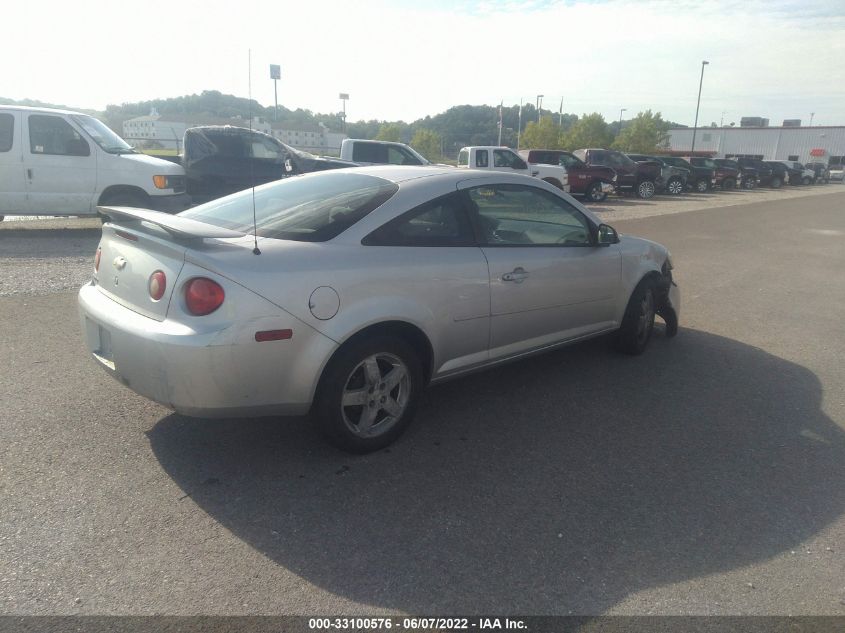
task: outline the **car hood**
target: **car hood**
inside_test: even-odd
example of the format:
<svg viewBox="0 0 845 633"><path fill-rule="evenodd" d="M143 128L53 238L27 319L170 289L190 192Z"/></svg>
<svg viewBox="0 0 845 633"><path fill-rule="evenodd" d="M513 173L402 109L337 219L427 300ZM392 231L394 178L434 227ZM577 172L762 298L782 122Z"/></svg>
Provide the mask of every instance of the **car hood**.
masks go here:
<svg viewBox="0 0 845 633"><path fill-rule="evenodd" d="M140 153L136 154L127 154L114 155L120 160L127 161L138 169L147 169L151 175L184 175L185 173L181 165L162 159Z"/></svg>

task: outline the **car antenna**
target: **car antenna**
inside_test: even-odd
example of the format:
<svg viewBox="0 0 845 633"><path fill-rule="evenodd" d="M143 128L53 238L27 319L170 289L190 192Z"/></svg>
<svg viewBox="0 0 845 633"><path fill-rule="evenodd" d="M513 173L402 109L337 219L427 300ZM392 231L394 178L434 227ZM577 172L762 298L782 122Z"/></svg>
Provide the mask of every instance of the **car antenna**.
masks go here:
<svg viewBox="0 0 845 633"><path fill-rule="evenodd" d="M254 243L253 254L257 255L261 255L257 240L257 225L256 214L255 193L254 162L250 157L249 161L250 169L250 176L251 188L254 231ZM248 106L250 141L250 147L252 143L252 112L251 105L252 101L251 94L251 49L248 49Z"/></svg>

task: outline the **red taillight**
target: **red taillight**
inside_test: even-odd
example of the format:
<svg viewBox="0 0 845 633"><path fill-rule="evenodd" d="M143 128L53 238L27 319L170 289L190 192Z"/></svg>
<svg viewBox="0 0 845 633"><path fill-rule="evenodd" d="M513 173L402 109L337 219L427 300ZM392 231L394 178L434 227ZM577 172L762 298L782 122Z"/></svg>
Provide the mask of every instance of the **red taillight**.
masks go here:
<svg viewBox="0 0 845 633"><path fill-rule="evenodd" d="M101 248L98 247L97 252L96 250L94 264L95 272L98 272L101 256Z"/></svg>
<svg viewBox="0 0 845 633"><path fill-rule="evenodd" d="M148 287L150 296L155 302L161 299L165 293L166 287L166 276L163 271L157 270L150 277Z"/></svg>
<svg viewBox="0 0 845 633"><path fill-rule="evenodd" d="M187 309L192 315L199 316L210 314L220 307L224 301L225 295L223 288L215 281L205 278L196 278L189 281L185 287L185 300Z"/></svg>

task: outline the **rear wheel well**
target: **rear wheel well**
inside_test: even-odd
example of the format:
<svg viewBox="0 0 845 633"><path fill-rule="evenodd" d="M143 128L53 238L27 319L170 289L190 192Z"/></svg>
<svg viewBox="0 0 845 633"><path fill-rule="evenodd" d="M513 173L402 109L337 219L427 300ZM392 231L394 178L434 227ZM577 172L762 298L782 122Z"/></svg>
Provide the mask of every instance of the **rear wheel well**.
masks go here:
<svg viewBox="0 0 845 633"><path fill-rule="evenodd" d="M336 354L343 348L351 342L366 338L378 336L394 336L403 340L412 346L418 357L424 372L424 382L427 384L431 378L433 371L433 348L426 334L416 326L404 321L388 321L371 325L359 331L344 341L334 353L327 366L333 361Z"/></svg>
<svg viewBox="0 0 845 633"><path fill-rule="evenodd" d="M544 181L560 189L564 189L561 183L556 179L551 177L547 177L542 179Z"/></svg>
<svg viewBox="0 0 845 633"><path fill-rule="evenodd" d="M113 185L106 188L99 197L97 204L102 205L110 204L112 200L119 199L123 197L130 198L136 198L140 201L146 201L148 207L150 198L147 192L139 187L128 185Z"/></svg>

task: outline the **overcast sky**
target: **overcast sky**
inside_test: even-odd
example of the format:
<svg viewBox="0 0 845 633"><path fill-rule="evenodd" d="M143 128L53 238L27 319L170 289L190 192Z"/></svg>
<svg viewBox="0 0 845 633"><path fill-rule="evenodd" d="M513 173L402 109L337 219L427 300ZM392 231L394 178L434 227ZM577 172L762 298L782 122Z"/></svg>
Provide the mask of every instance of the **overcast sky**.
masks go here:
<svg viewBox="0 0 845 633"><path fill-rule="evenodd" d="M702 59L706 61L699 124L739 122L740 116L764 116L777 126L785 118L801 118L806 126L815 111L814 125L845 125L845 2L838 0L703 2L699 0L495 1L401 0L342 2L267 0L215 1L146 0L138 2L84 0L4 3L0 67L0 97L36 99L76 107L102 109L108 104L177 96L211 89L246 97L248 49L252 49L252 96L266 106L274 102L268 65L280 63L279 103L323 113L340 111L339 92L349 93L348 119L412 120L460 104L534 103L538 94L544 94L543 106L557 112L562 97L564 112L600 112L610 121L650 108L681 124L693 124Z"/></svg>

